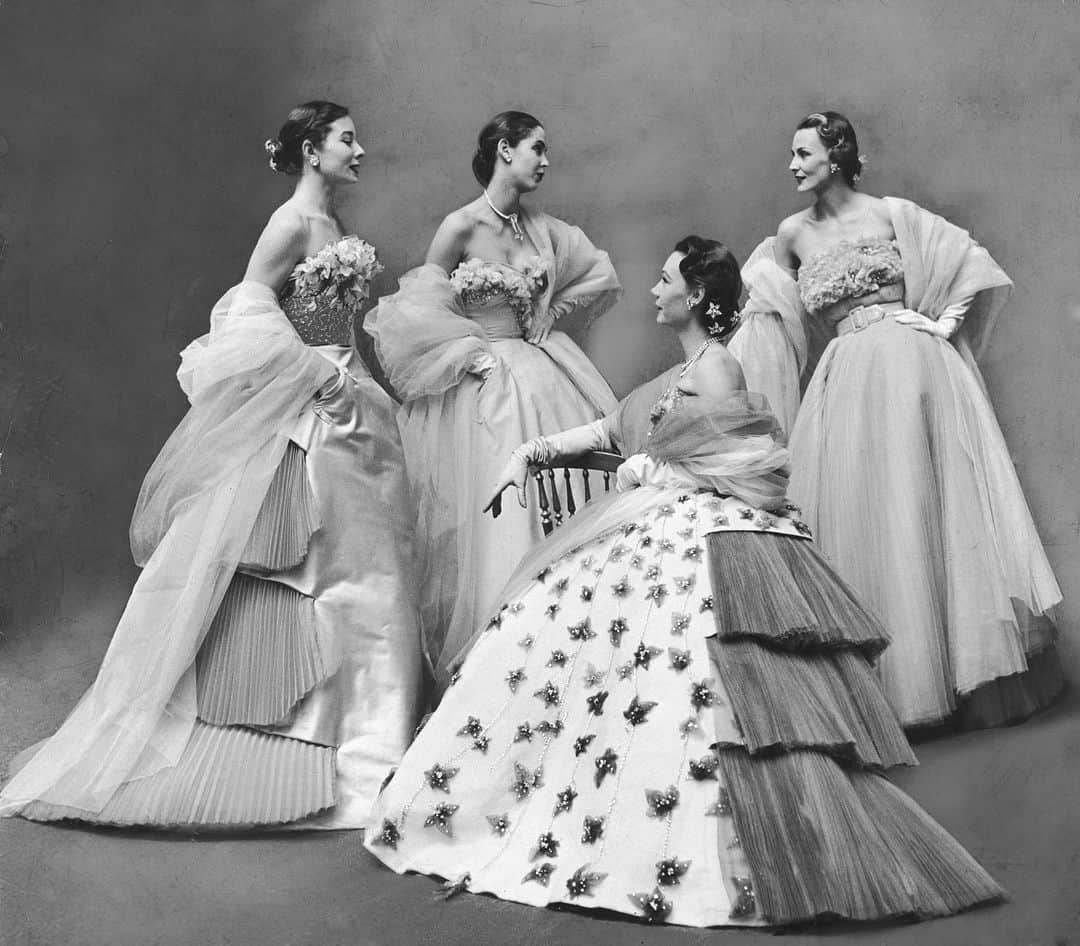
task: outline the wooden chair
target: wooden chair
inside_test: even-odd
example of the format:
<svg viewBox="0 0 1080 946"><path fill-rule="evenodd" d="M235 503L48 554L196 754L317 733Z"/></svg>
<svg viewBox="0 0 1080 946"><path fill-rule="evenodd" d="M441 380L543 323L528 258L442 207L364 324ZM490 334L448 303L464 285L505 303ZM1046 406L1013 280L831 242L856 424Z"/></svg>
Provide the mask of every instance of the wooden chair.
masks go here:
<svg viewBox="0 0 1080 946"><path fill-rule="evenodd" d="M603 492L609 492L614 486L614 480L612 475L625 458L615 453L596 451L577 458L538 468L532 473L537 486L538 500L537 505L544 534L548 535L567 518L574 515L578 507L591 499L594 486L601 487ZM574 481L578 481L579 496L574 494ZM590 473L599 474L591 478Z"/></svg>

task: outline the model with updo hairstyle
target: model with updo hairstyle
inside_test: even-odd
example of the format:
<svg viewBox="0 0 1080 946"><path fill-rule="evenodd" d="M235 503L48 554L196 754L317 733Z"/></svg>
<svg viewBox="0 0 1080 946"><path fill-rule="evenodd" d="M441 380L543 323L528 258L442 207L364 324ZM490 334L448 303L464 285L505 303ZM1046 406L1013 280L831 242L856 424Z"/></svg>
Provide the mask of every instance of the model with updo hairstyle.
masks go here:
<svg viewBox="0 0 1080 946"><path fill-rule="evenodd" d="M720 242L691 235L680 241L675 248L676 252L685 254L679 265L679 271L689 285L700 288L705 292L702 299L692 310L708 333L715 337L726 337L738 324L739 303L742 292L742 281L738 263L731 251Z"/></svg>
<svg viewBox="0 0 1080 946"><path fill-rule="evenodd" d="M691 927L784 926L816 920L877 921L948 914L1001 897L997 884L944 829L884 777L885 768L915 761L871 664L888 640L878 622L833 572L786 498L788 455L781 432L763 397L746 390L738 364L700 319L701 307L728 310L739 282L737 262L719 242L689 236L664 260L653 294L660 322L676 334L685 360L631 392L604 419L518 444L488 497L495 523L523 509L531 466L572 466L593 450L618 451L617 489L570 514L518 564L454 662L454 681L376 800L364 845L389 868L455 878L455 889L539 907L557 905ZM518 502L501 500L511 486Z"/></svg>
<svg viewBox="0 0 1080 946"><path fill-rule="evenodd" d="M519 111L507 111L499 114L486 124L479 134L477 148L472 160L472 168L474 176L480 185L486 188L491 181L496 166L498 149L501 142L505 141L510 147L514 147L538 128L542 127L540 121L530 114Z"/></svg>
<svg viewBox="0 0 1080 946"><path fill-rule="evenodd" d="M906 200L854 191L862 166L853 123L836 111L821 111L802 118L793 135L789 171L812 205L781 222L776 237L757 248L744 273L751 297L732 347L756 387L798 392L798 368L816 363L791 432L793 474L790 492L840 573L882 617L894 642L879 662L885 689L900 719L908 726L934 725L953 718L959 726L982 727L1021 719L1050 702L1063 687L1051 610L1061 597L975 361L1013 284L986 250L960 228Z"/></svg>
<svg viewBox="0 0 1080 946"><path fill-rule="evenodd" d="M26 756L0 794L0 815L170 829L361 828L385 774L399 761L415 727L422 684L412 551L414 519L392 399L373 379L352 344L353 318L380 266L373 247L345 230L334 207L339 188L357 182L363 151L347 109L329 102L310 102L293 109L269 151L275 169L294 175L293 193L269 218L240 283L227 291L211 312L211 331L183 350L178 377L191 408L164 446L144 480L131 525L131 547L142 568L93 687L52 739Z"/></svg>
<svg viewBox="0 0 1080 946"><path fill-rule="evenodd" d="M265 147L269 155L269 166L274 170L290 175L300 174L306 162L303 148L305 141L316 147L325 141L335 122L349 115L347 108L329 101L315 100L298 106L291 110L276 138L267 140Z"/></svg>
<svg viewBox="0 0 1080 946"><path fill-rule="evenodd" d="M836 165L839 172L850 187L854 187L860 178L863 170L863 160L859 153L856 135L853 127L846 117L834 110L817 113L811 113L799 123L796 130L815 129L822 142L826 147L831 162Z"/></svg>
<svg viewBox="0 0 1080 946"><path fill-rule="evenodd" d="M496 525L481 515L483 490L495 474L499 451L533 435L598 418L616 402L609 387L571 337L555 328L557 319L572 312L590 319L606 310L616 299L620 285L607 254L597 249L580 229L547 214L526 208L524 199L539 188L549 169L546 130L538 118L524 111L512 110L495 115L479 132L471 164L482 193L443 219L428 249L425 264L402 277L398 294L383 299L364 321L387 376L403 404L399 417L410 472L419 504L423 633L439 690L449 681L448 659L490 607L493 596L513 566L542 536L539 520L523 512L505 517Z"/></svg>

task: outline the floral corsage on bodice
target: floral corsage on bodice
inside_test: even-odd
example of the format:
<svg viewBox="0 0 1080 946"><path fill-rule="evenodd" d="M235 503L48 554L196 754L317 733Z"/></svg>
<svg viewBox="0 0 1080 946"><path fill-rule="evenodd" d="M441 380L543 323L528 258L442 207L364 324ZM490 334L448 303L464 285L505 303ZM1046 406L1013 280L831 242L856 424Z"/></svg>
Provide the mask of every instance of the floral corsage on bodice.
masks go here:
<svg viewBox="0 0 1080 946"><path fill-rule="evenodd" d="M871 238L854 241L843 241L813 257L800 268L798 276L799 293L808 312L817 313L842 300L864 296L878 291L884 286L895 284L903 279L903 265L896 242L881 238Z"/></svg>
<svg viewBox="0 0 1080 946"><path fill-rule="evenodd" d="M369 297L370 283L384 268L377 258L374 247L357 236L351 235L329 244L297 265L290 277L291 287L290 295L304 299L308 311L314 311L321 305L354 309Z"/></svg>
<svg viewBox="0 0 1080 946"><path fill-rule="evenodd" d="M515 315L523 333L528 334L531 325L535 301L546 288L547 282L548 265L540 256L529 260L527 270L521 271L509 265L491 262L475 258L462 262L454 271L450 278L451 289L464 306L480 306L500 296L504 298Z"/></svg>

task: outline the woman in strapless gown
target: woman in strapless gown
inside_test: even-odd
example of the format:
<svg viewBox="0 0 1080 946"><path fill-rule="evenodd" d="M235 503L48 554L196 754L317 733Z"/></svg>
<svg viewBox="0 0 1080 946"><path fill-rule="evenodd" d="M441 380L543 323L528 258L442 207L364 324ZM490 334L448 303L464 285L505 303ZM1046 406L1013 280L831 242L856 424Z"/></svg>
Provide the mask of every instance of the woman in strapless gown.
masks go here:
<svg viewBox="0 0 1080 946"><path fill-rule="evenodd" d="M589 360L567 334L552 329L556 319L574 310L594 318L616 300L620 286L607 254L597 249L581 230L546 214L523 209L520 198L538 187L548 167L545 131L536 118L516 111L498 115L481 132L472 170L485 191L479 198L446 217L435 236L424 265L402 276L398 293L382 299L364 321L386 375L403 404L398 417L417 513L417 541L420 559L421 621L426 651L438 693L449 679L448 658L459 649L523 555L542 537L538 520L517 508L496 523L480 515L483 493L498 472L507 449L531 437L598 419L615 406L614 394Z"/></svg>
<svg viewBox="0 0 1080 946"><path fill-rule="evenodd" d="M1062 596L1041 544L975 360L984 347L1012 283L987 252L963 230L908 201L864 195L852 189L861 167L853 128L841 115L830 111L805 118L794 136L791 167L800 191L814 194L814 206L783 221L776 238L760 246L744 271L751 290L750 308L782 310L787 325L806 318L809 334L829 339L804 394L790 442L793 469L790 493L837 570L884 620L893 642L879 664L886 693L905 725L935 724L950 717L960 726L989 726L1021 719L1049 702L1063 687L1051 611Z"/></svg>
<svg viewBox="0 0 1080 946"><path fill-rule="evenodd" d="M360 149L352 120L341 106L315 101L293 110L277 141L267 142L272 168L300 175L294 196L274 213L255 250L243 282L228 291L211 313L210 332L184 350L178 378L192 405L145 478L130 530L135 561L143 567L93 685L55 735L16 758L17 772L0 793L0 813L38 820L74 819L101 824L204 829L273 826L359 828L386 774L399 760L416 725L421 675L411 550L411 513L392 401L372 379L351 345L352 317L379 265L369 244L343 234L330 202L337 186L356 181Z"/></svg>
<svg viewBox="0 0 1080 946"><path fill-rule="evenodd" d="M722 244L693 237L679 243L655 288L659 322L677 331L686 361L636 390L602 421L522 444L496 484L496 496L512 482L523 500L528 464L615 447L628 457L618 471L618 492L588 504L531 552L497 599L494 619L479 627L459 674L378 799L364 843L390 868L440 875L457 888L536 906L565 904L689 926L780 925L827 917L865 920L942 915L998 898L999 887L947 832L881 774L884 767L915 762L870 664L887 642L883 630L815 551L807 529L785 502L787 451L762 397L746 393L738 364L721 343L731 325L739 294L738 264ZM494 508L514 509L519 503L494 499Z"/></svg>

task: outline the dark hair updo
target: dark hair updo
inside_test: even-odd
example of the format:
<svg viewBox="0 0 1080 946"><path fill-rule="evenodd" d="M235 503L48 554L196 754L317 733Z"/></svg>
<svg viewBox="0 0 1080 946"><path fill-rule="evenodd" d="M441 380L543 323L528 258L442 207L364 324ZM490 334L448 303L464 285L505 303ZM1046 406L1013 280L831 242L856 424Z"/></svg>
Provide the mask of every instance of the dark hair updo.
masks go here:
<svg viewBox="0 0 1080 946"><path fill-rule="evenodd" d="M304 164L303 145L307 140L317 147L325 140L333 123L349 114L346 107L327 101L317 100L304 103L291 110L276 139L267 139L265 146L269 159L269 165L273 170L292 175L300 174Z"/></svg>
<svg viewBox="0 0 1080 946"><path fill-rule="evenodd" d="M675 252L685 254L679 265L679 271L688 285L703 290L703 299L691 310L700 323L712 337L724 338L737 327L739 320L739 301L743 288L738 261L728 248L720 242L693 235L684 238L675 246Z"/></svg>
<svg viewBox="0 0 1080 946"><path fill-rule="evenodd" d="M505 140L513 148L543 124L538 119L527 113L519 111L506 111L497 115L486 124L478 136L477 148L472 160L472 168L474 175L481 186L486 187L493 176L497 155L497 148L500 140Z"/></svg>
<svg viewBox="0 0 1080 946"><path fill-rule="evenodd" d="M854 128L846 117L836 111L825 111L810 114L799 123L796 130L812 128L816 130L819 138L826 147L830 160L836 164L848 185L854 187L861 175L863 168L863 163L858 153L858 146Z"/></svg>

